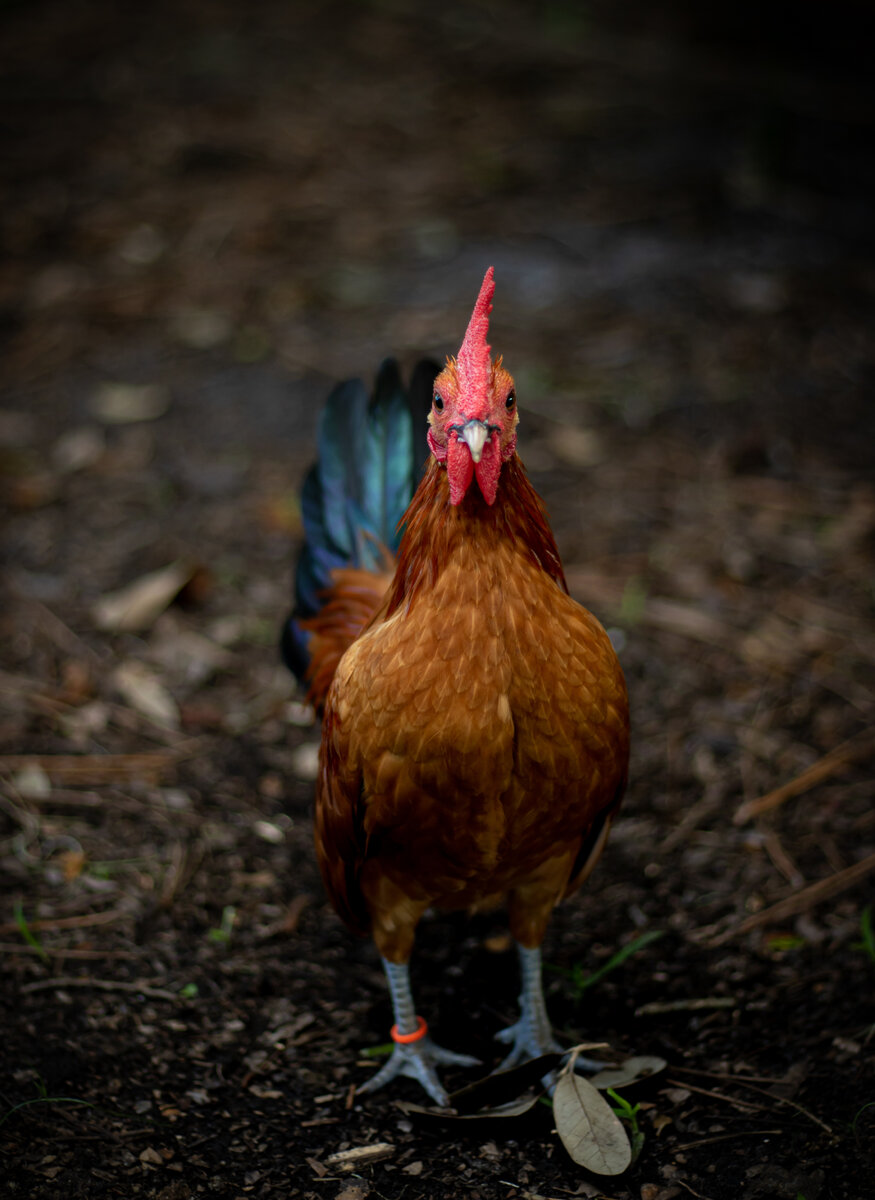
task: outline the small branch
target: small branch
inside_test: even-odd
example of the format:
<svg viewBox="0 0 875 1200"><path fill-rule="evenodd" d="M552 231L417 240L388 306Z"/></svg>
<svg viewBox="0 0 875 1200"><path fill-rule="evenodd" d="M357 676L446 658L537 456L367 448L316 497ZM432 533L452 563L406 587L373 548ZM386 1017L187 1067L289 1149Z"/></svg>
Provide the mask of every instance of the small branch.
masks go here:
<svg viewBox="0 0 875 1200"><path fill-rule="evenodd" d="M741 804L733 817L734 824L740 825L779 806L789 799L803 793L849 764L866 758L875 753L875 730L870 728L853 738L843 743L811 765L798 776L763 796Z"/></svg>
<svg viewBox="0 0 875 1200"><path fill-rule="evenodd" d="M23 943L0 943L0 954L12 954L23 953L39 954L40 948L51 960L59 960L70 959L87 961L96 960L107 960L136 961L140 956L129 951L98 950L67 948L60 948L34 947Z"/></svg>
<svg viewBox="0 0 875 1200"><path fill-rule="evenodd" d="M52 930L88 928L97 925L105 925L130 916L130 912L116 909L74 916L56 918L36 919L27 923L32 931L47 931ZM0 935L5 935L17 932L19 927L14 921L0 925Z"/></svg>
<svg viewBox="0 0 875 1200"><path fill-rule="evenodd" d="M786 1097L778 1096L751 1081L752 1077L745 1077L734 1075L722 1075L710 1072L679 1067L674 1069L684 1073L690 1073L723 1080L741 1085L779 1104L785 1104L795 1109L820 1127L831 1136L835 1135L833 1129L827 1124L797 1102ZM672 1085L682 1087L695 1092L723 1100L729 1099L720 1093L712 1092L681 1081L669 1080ZM761 1111L770 1111L768 1106L749 1104L741 1101L736 1103ZM760 1082L778 1085L786 1081L761 1079Z"/></svg>
<svg viewBox="0 0 875 1200"><path fill-rule="evenodd" d="M688 1192L699 1200L710 1200L704 1194L697 1191L689 1184L682 1179L678 1178L676 1182L685 1188Z"/></svg>
<svg viewBox="0 0 875 1200"><path fill-rule="evenodd" d="M693 1011L734 1008L738 1002L734 997L707 997L706 998L679 1000L667 1002L654 1002L648 1003L636 1009L635 1016L661 1014L683 1011Z"/></svg>
<svg viewBox="0 0 875 1200"><path fill-rule="evenodd" d="M709 1071L675 1065L672 1069L677 1072L730 1082L767 1084L772 1085L779 1085L785 1083L785 1079L768 1077L747 1076ZM679 1086L688 1086L684 1083Z"/></svg>
<svg viewBox="0 0 875 1200"><path fill-rule="evenodd" d="M742 1110L755 1111L770 1111L767 1106L736 1099L718 1092L702 1088L687 1082L680 1081L676 1079L667 1079L668 1083L673 1086L682 1088L721 1102L729 1104Z"/></svg>
<svg viewBox="0 0 875 1200"><path fill-rule="evenodd" d="M775 1136L783 1134L784 1130L780 1129L769 1129L767 1130L758 1130L742 1131L714 1136L682 1144L672 1148L677 1152L682 1152L702 1146L742 1137L765 1136Z"/></svg>
<svg viewBox="0 0 875 1200"><path fill-rule="evenodd" d="M121 754L79 755L0 755L0 772L12 774L28 767L37 766L44 770L53 783L81 786L93 786L138 780L154 783L159 782L165 773L182 759L191 755L201 744L200 739L189 739L167 751Z"/></svg>
<svg viewBox="0 0 875 1200"><path fill-rule="evenodd" d="M734 938L745 934L757 928L795 916L857 884L875 869L875 852L862 860L789 896L766 909L754 914L730 929L704 943L709 947L717 947Z"/></svg>
<svg viewBox="0 0 875 1200"><path fill-rule="evenodd" d="M107 992L121 992L139 994L148 998L166 1000L178 1003L182 1000L178 994L168 990L132 982L73 977L57 977L50 979L37 981L23 986L20 990L23 995L54 989L85 988Z"/></svg>
<svg viewBox="0 0 875 1200"><path fill-rule="evenodd" d="M756 1085L742 1082L742 1085L781 1104L785 1104L795 1109L814 1123L821 1127L828 1135L833 1136L834 1132L830 1126L796 1101L786 1097L776 1096L762 1088Z"/></svg>

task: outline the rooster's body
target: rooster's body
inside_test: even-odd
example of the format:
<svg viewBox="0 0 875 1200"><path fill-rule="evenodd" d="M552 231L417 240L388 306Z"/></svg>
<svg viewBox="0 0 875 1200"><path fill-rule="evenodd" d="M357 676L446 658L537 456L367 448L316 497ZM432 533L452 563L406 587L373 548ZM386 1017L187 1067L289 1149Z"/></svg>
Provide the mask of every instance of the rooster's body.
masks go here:
<svg viewBox="0 0 875 1200"><path fill-rule="evenodd" d="M434 1046L413 1007L407 969L417 923L427 908L477 908L505 900L523 969L522 1019L502 1036L513 1043L507 1063L555 1048L541 993L539 948L553 907L580 884L597 860L625 785L628 756L628 710L623 676L609 639L595 618L568 596L558 552L543 509L515 452L517 417L513 381L500 363L492 363L485 337L493 287L489 271L460 354L435 379L428 441L432 455L409 507L393 575L386 591L359 570L340 572L324 612L310 621L313 693L318 703L326 686L316 810L316 849L325 885L335 908L353 930L372 935L385 964L396 1014L394 1057L367 1086L377 1086L399 1073L415 1075L440 1104L448 1102L433 1064L471 1061Z"/></svg>

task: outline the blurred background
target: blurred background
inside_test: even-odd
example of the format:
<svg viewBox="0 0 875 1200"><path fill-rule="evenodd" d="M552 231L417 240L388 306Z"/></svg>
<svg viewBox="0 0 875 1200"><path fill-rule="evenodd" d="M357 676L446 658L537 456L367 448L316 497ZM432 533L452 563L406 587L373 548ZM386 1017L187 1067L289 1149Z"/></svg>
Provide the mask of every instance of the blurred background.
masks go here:
<svg viewBox="0 0 875 1200"><path fill-rule="evenodd" d="M351 940L324 906L310 851L309 810L318 733L275 652L300 525L297 497L324 394L340 378L372 375L387 353L403 362L456 352L485 268L494 263L497 288L490 341L518 381L521 455L550 510L572 591L613 630L632 689L636 755L626 814L585 902L558 915L551 954L564 971L656 927L668 936L646 949L640 979L606 984L586 1016L616 1044L694 1058L703 1071L738 1060L766 1076L805 1062L793 1093L830 1125L872 1098L872 1051L860 1034L872 970L865 951L866 863L875 850L871 774L873 693L875 158L869 5L851 0L719 4L497 0L424 6L403 1L7 3L0 6L0 484L6 509L0 689L0 854L5 881L0 933L14 1070L8 1104L25 1103L39 1081L68 1095L115 1097L88 1136L154 1119L154 1144L180 1157L191 1125L245 1101L279 1162L289 1149L283 1105L320 1124L354 1076L355 1046L382 1038L386 1009L371 950ZM500 946L453 925L471 987L426 967L424 997L487 1058L495 1012L469 1018L479 979L514 973ZM52 1169L68 1195L89 1195L90 1142L70 1140L54 1166L38 1165L62 1118L28 1111L29 1126L11 1123L23 1189ZM780 1186L815 1200L830 1176L870 1170L858 1142L827 1150L796 1130ZM766 1146L706 1179L710 1149L686 1177L710 1197L772 1195L744 1170L775 1161ZM634 1017L641 1004L714 993L734 1003L700 1027ZM711 1119L691 1093L658 1101L687 1137ZM790 783L801 799L732 823L738 808ZM168 1000L186 993L187 1052L161 1024ZM303 1019L301 1049L257 1057L271 1036ZM504 1174L547 1158L535 1143L505 1153ZM550 1004L572 1030L580 1019L557 975ZM488 1197L495 1167L470 1154L466 1169ZM152 1160L127 1162L116 1140L108 1169L155 1174ZM340 1041L335 1061L312 1034L329 1024ZM211 1162L186 1161L185 1179L207 1180ZM356 1110L350 1137L381 1132ZM829 878L828 904L805 890ZM167 995L135 1000L138 983ZM267 1195L269 1173L245 1186ZM448 954L439 936L423 956Z"/></svg>

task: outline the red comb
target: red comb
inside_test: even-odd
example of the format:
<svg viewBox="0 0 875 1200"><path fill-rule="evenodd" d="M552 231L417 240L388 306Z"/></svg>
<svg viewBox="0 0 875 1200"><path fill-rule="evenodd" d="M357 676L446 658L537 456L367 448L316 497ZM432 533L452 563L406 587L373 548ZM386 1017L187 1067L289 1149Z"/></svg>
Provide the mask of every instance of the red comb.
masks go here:
<svg viewBox="0 0 875 1200"><path fill-rule="evenodd" d="M457 359L457 369L466 390L475 395L485 395L489 383L491 363L490 348L486 340L494 290L494 269L491 265L486 272Z"/></svg>

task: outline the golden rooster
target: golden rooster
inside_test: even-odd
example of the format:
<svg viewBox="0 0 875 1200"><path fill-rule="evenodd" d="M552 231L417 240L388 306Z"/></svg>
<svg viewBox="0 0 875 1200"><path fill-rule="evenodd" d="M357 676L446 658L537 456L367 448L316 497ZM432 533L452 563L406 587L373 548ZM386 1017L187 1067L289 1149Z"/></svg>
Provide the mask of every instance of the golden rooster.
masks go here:
<svg viewBox="0 0 875 1200"><path fill-rule="evenodd" d="M394 1009L393 1052L386 1064L359 1091L372 1091L400 1074L415 1077L440 1106L448 1102L434 1066L475 1062L435 1044L413 1002L408 966L418 922L428 908L475 909L505 902L521 963L520 1021L497 1035L511 1046L503 1067L557 1049L543 999L540 948L553 907L583 883L601 854L626 783L629 745L628 705L624 678L610 640L598 621L568 595L560 558L544 509L516 453L518 415L515 383L500 359L492 361L486 335L494 288L492 267L487 271L460 351L433 380L427 438L430 458L405 514L393 573L378 575L358 567L332 571L332 588L310 620L292 620L286 639L309 639L311 696L324 710L316 800L315 843L323 880L333 905L352 931L372 935L383 961ZM360 427L382 429L384 469L396 434L404 443L393 486L396 497L417 456L397 414L386 419L372 401ZM357 499L343 519L348 560L360 564L373 547L386 524L356 541L355 516L365 508ZM361 473L354 445L345 445L346 462ZM329 562L339 567L345 551L334 544ZM419 370L418 393L435 373Z"/></svg>

